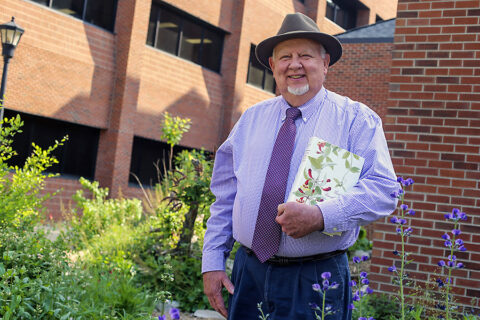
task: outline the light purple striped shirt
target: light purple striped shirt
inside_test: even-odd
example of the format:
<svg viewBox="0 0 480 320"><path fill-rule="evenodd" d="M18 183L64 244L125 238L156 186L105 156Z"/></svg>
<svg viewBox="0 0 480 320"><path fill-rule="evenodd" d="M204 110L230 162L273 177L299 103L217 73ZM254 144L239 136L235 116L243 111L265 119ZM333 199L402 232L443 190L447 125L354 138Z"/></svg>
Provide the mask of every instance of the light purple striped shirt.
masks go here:
<svg viewBox="0 0 480 320"><path fill-rule="evenodd" d="M348 150L365 158L365 162L358 182L349 193L317 204L323 213L326 232L342 231L342 235L331 237L320 232L314 232L296 240L283 233L278 255L290 257L307 256L347 248L354 244L358 235L359 227L392 213L398 202L389 195L399 189L388 150L380 117L366 106L322 88L315 97L300 107L303 117L296 120L297 131L285 198L290 190L310 137L315 136ZM207 223L207 229L204 239L202 266L202 272L218 270L225 270L225 263L235 240L250 248L252 240L266 173L276 136L285 118L285 112L289 105L281 95L274 98L261 102L246 110L232 130L229 136L217 151L211 185L211 189L217 199L211 206L211 216Z"/></svg>

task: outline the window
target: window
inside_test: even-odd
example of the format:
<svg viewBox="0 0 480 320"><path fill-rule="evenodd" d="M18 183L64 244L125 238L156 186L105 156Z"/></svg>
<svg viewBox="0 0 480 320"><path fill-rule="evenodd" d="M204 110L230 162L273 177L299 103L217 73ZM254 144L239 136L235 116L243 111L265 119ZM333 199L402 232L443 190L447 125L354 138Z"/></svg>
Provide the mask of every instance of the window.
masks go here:
<svg viewBox="0 0 480 320"><path fill-rule="evenodd" d="M53 154L59 162L48 169L49 172L58 173L65 175L81 176L88 179L94 179L97 152L100 130L98 129L76 124L17 112L10 110L5 110L5 117L10 118L19 114L25 125L21 128L22 132L17 134L14 139L13 148L18 154L10 159L9 164L14 165L23 166L25 160L32 152L32 142L45 149L54 144L55 140L61 140L65 135L69 135L69 139L64 145L59 147Z"/></svg>
<svg viewBox="0 0 480 320"><path fill-rule="evenodd" d="M255 55L255 50L256 46L252 44L251 46L249 63L247 79L247 83L248 83L261 88L266 91L274 93L276 88L275 82L273 76L272 71L263 66L257 59Z"/></svg>
<svg viewBox="0 0 480 320"><path fill-rule="evenodd" d="M32 1L52 8L103 28L113 32L117 4L117 0L30 0Z"/></svg>
<svg viewBox="0 0 480 320"><path fill-rule="evenodd" d="M224 32L199 20L192 17L187 14L169 6L162 4L152 3L150 18L147 37L147 44L154 47L193 62L214 71L219 72L221 64L221 58L223 46Z"/></svg>
<svg viewBox="0 0 480 320"><path fill-rule="evenodd" d="M170 150L170 147L167 143L139 137L134 137L131 160L129 183L139 184L135 176L136 176L143 186L153 186L161 180L164 166L168 166L168 162ZM189 148L178 146L174 146L174 155L186 149L192 150ZM160 172L156 170L158 165Z"/></svg>
<svg viewBox="0 0 480 320"><path fill-rule="evenodd" d="M347 30L356 27L356 17L357 11L354 4L355 4L359 1L353 1L347 2L349 1L331 0L327 0L326 5L326 17L330 20L334 22L341 27Z"/></svg>

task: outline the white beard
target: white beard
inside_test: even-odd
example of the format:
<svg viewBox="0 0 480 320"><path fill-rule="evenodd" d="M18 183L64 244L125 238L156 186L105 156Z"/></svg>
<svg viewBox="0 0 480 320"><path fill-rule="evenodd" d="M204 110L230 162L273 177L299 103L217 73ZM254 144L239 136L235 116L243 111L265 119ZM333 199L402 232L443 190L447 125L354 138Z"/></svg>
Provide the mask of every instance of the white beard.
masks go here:
<svg viewBox="0 0 480 320"><path fill-rule="evenodd" d="M308 92L309 90L309 86L307 83L305 86L296 88L293 88L289 86L287 88L288 92L294 95L299 96L304 94Z"/></svg>

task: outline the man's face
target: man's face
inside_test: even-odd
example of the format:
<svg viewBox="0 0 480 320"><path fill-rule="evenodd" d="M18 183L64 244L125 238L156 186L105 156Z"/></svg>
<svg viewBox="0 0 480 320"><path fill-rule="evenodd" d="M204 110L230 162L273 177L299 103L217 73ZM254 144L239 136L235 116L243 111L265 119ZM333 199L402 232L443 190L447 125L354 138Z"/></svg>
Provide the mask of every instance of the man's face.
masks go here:
<svg viewBox="0 0 480 320"><path fill-rule="evenodd" d="M279 43L274 49L273 57L270 57L269 61L278 90L291 106L299 106L305 103L316 95L323 85L328 69L330 58L328 54L324 54L326 59L322 58L321 45L314 41L307 39L291 39Z"/></svg>

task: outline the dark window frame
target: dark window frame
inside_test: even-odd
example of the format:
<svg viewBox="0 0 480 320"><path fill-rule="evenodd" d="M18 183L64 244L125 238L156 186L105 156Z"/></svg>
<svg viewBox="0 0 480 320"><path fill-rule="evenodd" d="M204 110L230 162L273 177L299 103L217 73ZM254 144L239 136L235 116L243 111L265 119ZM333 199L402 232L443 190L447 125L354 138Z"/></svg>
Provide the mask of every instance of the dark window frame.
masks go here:
<svg viewBox="0 0 480 320"><path fill-rule="evenodd" d="M12 147L18 154L8 161L9 164L14 165L23 166L25 159L33 152L32 142L44 149L53 145L56 139L59 141L66 135L70 136L68 140L53 152L59 163L45 170L50 173L58 173L63 176L82 177L93 181L95 175L96 163L98 152L100 133L100 129L83 125L45 117L29 114L8 109L5 109L5 118L10 118L15 117L18 113L25 125L21 127L22 132L17 134L14 138Z"/></svg>
<svg viewBox="0 0 480 320"><path fill-rule="evenodd" d="M355 9L356 2L351 7L347 7L344 1L338 0L326 0L326 12L325 17L336 24L343 28L343 29L348 30L356 27L356 22L357 12ZM333 14L328 14L331 12Z"/></svg>
<svg viewBox="0 0 480 320"><path fill-rule="evenodd" d="M261 64L256 57L255 52L255 48L257 47L253 44L251 44L247 74L247 78L246 82L251 85L261 89L268 92L275 94L276 90L276 83L274 78L273 77L273 73L272 71ZM253 64L257 64L256 65L257 70L260 66L261 67L263 72L262 79L262 83L259 87L259 85L255 83L250 81L251 78L250 78L252 70ZM272 90L266 90L265 86L267 75L271 76L273 80L273 86Z"/></svg>
<svg viewBox="0 0 480 320"><path fill-rule="evenodd" d="M44 1L28 0L30 1L50 8L56 11L59 11L65 14L70 16L81 20L85 22L106 30L112 32L114 31L115 27L117 7L118 7L118 0L112 0L113 2L111 22L108 26L104 26L94 22L90 22L87 18L87 14L89 6L88 7L89 2L94 3L100 0L79 0L83 2L82 7L82 11L80 15L76 14L72 14L66 13L61 10L54 7L53 4L54 0L42 0Z"/></svg>
<svg viewBox="0 0 480 320"><path fill-rule="evenodd" d="M222 59L226 32L219 28L195 17L173 6L163 2L157 2L153 1L150 14L149 23L154 23L153 28L148 27L147 40L147 45L185 60L192 62L216 73L220 73L222 64ZM159 40L159 26L161 23L160 17L162 10L180 19L176 39L175 52L169 51L160 47ZM194 59L186 57L182 57L182 42L184 35L184 28L186 23L192 24L199 28L201 33L200 50ZM217 37L218 51L217 60L210 63L209 64L203 61L203 56L205 35L206 31ZM156 13L156 17L152 16Z"/></svg>

